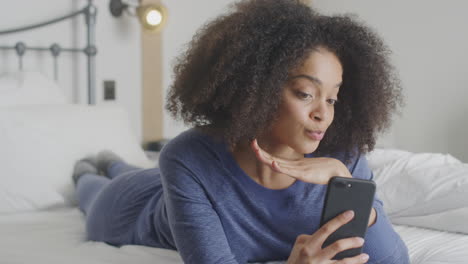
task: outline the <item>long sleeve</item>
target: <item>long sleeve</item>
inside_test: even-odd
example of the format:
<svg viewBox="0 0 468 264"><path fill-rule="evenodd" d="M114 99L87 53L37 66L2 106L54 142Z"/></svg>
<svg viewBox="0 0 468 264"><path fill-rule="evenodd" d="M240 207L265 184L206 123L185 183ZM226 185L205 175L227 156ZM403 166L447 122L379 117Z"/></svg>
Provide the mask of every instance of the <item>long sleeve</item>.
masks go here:
<svg viewBox="0 0 468 264"><path fill-rule="evenodd" d="M166 146L161 154L160 161L161 174L165 200L167 208L167 215L169 222L170 230L173 236L177 249L185 263L221 263L225 264L238 263L234 255L231 251L229 244L225 235L223 227L218 215L197 176L200 173L204 173L203 169L200 164L194 163L194 160L204 160L203 151L199 151L191 153L190 149L175 140ZM192 157L198 156L196 159Z"/></svg>
<svg viewBox="0 0 468 264"><path fill-rule="evenodd" d="M373 225L369 227L365 238L365 242L363 250L371 256L368 263L395 264L405 264L409 263L408 249L400 237L395 231L384 210L382 201L376 196L374 199L373 206L376 210L377 216L376 221ZM353 177L358 178L372 180L373 178L373 174L368 165L367 160L364 155L360 155L359 157L350 168Z"/></svg>

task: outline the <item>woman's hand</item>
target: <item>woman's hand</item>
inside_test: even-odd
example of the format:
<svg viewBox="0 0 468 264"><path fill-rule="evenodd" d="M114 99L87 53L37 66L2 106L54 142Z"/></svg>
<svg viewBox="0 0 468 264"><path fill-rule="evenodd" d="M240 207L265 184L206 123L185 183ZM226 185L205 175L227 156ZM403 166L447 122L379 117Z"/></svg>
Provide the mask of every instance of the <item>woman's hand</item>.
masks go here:
<svg viewBox="0 0 468 264"><path fill-rule="evenodd" d="M332 158L303 158L296 160L288 160L276 157L274 157L259 147L257 140L255 139L251 142L251 147L255 153L258 160L269 166L275 171L279 173L282 173L305 182L316 184L328 184L329 179L334 176L348 177L352 177L346 166L339 160Z"/></svg>
<svg viewBox="0 0 468 264"><path fill-rule="evenodd" d="M340 260L331 260L338 253L348 249L360 247L364 244L364 240L358 237L348 238L339 240L328 246L322 249L322 246L325 240L334 232L343 225L350 221L354 216L353 211L346 211L346 212L332 219L311 235L302 235L298 236L288 259L287 264L325 264L332 263L339 264L344 263L349 264L366 263L369 258L368 254L361 254L351 258L347 258Z"/></svg>
<svg viewBox="0 0 468 264"><path fill-rule="evenodd" d="M255 138L250 145L255 153L258 160L267 165L277 172L282 173L305 182L317 184L328 184L329 179L334 176L352 177L346 166L339 160L332 158L302 158L298 160L290 160L274 157L259 147L257 140ZM374 224L376 220L376 212L374 208L372 208L368 223L368 227Z"/></svg>

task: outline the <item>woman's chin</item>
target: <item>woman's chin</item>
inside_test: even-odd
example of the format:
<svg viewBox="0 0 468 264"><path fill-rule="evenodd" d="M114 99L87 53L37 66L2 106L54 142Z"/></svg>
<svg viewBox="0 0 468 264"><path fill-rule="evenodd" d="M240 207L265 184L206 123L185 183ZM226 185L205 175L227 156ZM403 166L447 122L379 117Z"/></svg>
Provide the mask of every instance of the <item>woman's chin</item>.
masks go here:
<svg viewBox="0 0 468 264"><path fill-rule="evenodd" d="M315 143L309 143L308 141L308 143L301 146L300 151L297 151L303 154L308 154L312 153L316 151L319 145L319 142Z"/></svg>

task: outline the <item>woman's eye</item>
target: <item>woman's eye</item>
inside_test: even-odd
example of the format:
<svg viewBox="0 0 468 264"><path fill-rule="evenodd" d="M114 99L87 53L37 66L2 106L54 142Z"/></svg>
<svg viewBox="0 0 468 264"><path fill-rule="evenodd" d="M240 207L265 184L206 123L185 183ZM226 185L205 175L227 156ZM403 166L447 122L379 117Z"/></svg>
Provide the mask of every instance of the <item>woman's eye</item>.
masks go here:
<svg viewBox="0 0 468 264"><path fill-rule="evenodd" d="M297 90L296 94L298 97L298 98L306 100L306 99L310 99L314 97L310 94L298 91Z"/></svg>
<svg viewBox="0 0 468 264"><path fill-rule="evenodd" d="M336 99L328 99L327 101L330 105L334 105L339 101Z"/></svg>

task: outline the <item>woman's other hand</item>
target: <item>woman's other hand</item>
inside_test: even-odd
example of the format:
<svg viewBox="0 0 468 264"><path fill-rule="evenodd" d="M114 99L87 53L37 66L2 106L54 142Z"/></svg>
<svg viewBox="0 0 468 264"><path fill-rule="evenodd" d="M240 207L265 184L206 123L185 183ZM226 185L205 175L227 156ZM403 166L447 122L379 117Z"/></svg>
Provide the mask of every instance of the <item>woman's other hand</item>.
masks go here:
<svg viewBox="0 0 468 264"><path fill-rule="evenodd" d="M364 239L357 237L348 238L339 240L328 246L322 249L322 245L329 236L339 228L351 220L354 216L353 211L347 211L330 220L313 234L311 235L302 235L298 236L288 259L287 264L326 264L330 263L339 264L343 263L350 264L366 263L369 258L368 254L361 254L351 258L347 258L340 260L332 260L333 257L340 252L348 249L361 247L364 243Z"/></svg>
<svg viewBox="0 0 468 264"><path fill-rule="evenodd" d="M264 150L260 148L256 139L251 142L251 147L255 153L258 160L272 168L276 172L285 174L302 181L315 184L328 184L329 179L334 176L352 177L346 166L340 161L336 159L323 157L319 158L303 158L296 160L288 160L272 156Z"/></svg>

